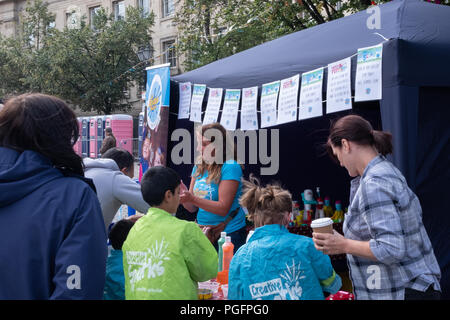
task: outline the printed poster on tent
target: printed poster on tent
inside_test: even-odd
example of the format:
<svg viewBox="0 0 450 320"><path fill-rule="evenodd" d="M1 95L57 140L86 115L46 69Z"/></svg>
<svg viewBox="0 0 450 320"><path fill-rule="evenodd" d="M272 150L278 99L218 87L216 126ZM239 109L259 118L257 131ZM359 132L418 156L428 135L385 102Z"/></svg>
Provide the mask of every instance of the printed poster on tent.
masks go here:
<svg viewBox="0 0 450 320"><path fill-rule="evenodd" d="M140 159L140 164L139 181L148 168L160 165L166 165L167 153L168 127L169 106L170 98L170 64L164 64L147 68L147 77L144 120L142 128L143 132L142 137L142 156Z"/></svg>
<svg viewBox="0 0 450 320"><path fill-rule="evenodd" d="M300 94L299 109L299 120L322 116L322 96L323 74L323 68L319 68L312 71L303 73L302 77Z"/></svg>
<svg viewBox="0 0 450 320"><path fill-rule="evenodd" d="M277 124L281 124L298 120L297 119L298 99L299 78L299 74L294 76L286 79L281 80L280 86L280 90L278 104L278 113Z"/></svg>
<svg viewBox="0 0 450 320"><path fill-rule="evenodd" d="M190 82L187 82L183 83L179 83L179 106L178 119L188 119L189 117L189 112L191 100L191 84Z"/></svg>
<svg viewBox="0 0 450 320"><path fill-rule="evenodd" d="M246 88L242 89L241 117L241 130L258 130L257 107L258 87L252 87L250 88Z"/></svg>
<svg viewBox="0 0 450 320"><path fill-rule="evenodd" d="M202 106L206 89L206 85L200 84L194 84L191 101L190 108L190 121L197 122L201 123Z"/></svg>
<svg viewBox="0 0 450 320"><path fill-rule="evenodd" d="M326 102L326 112L329 113L337 112L350 109L352 108L351 93L351 58L348 58L332 63L328 65L327 95Z"/></svg>
<svg viewBox="0 0 450 320"><path fill-rule="evenodd" d="M204 125L217 122L222 100L223 89L221 88L209 88L209 92L207 106L205 111L205 115L203 121Z"/></svg>
<svg viewBox="0 0 450 320"><path fill-rule="evenodd" d="M358 101L381 100L382 96L382 52L383 46L380 44L376 46L358 49L356 77L355 82L355 102Z"/></svg>
<svg viewBox="0 0 450 320"><path fill-rule="evenodd" d="M278 96L280 85L280 81L276 81L268 84L263 84L261 94L261 100L260 104L261 108L261 127L263 128L277 125L277 104Z"/></svg>
<svg viewBox="0 0 450 320"><path fill-rule="evenodd" d="M236 126L238 114L239 106L241 91L240 89L226 89L223 108L220 122L223 127L227 130L236 130Z"/></svg>

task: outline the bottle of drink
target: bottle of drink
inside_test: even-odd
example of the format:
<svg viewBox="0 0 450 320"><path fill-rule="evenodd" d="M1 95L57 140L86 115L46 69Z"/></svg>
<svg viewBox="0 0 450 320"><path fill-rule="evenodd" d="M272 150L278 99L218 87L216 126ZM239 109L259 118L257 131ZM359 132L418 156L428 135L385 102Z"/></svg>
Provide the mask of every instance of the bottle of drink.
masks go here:
<svg viewBox="0 0 450 320"><path fill-rule="evenodd" d="M317 198L317 203L316 208L315 219L324 218L325 216L324 212L323 205L324 204L322 198L318 197L320 198Z"/></svg>
<svg viewBox="0 0 450 320"><path fill-rule="evenodd" d="M332 218L331 218L334 222L339 223L343 221L344 217L344 213L342 209L342 205L340 200L337 200L335 203L336 210L335 211Z"/></svg>
<svg viewBox="0 0 450 320"><path fill-rule="evenodd" d="M331 206L330 199L329 197L325 197L324 202L323 210L324 210L325 217L330 217L330 219L333 215L333 208Z"/></svg>
<svg viewBox="0 0 450 320"><path fill-rule="evenodd" d="M230 266L230 263L233 257L234 246L232 242L231 241L231 237L226 235L225 242L222 247L223 253L223 266L222 270L224 271L228 271Z"/></svg>
<svg viewBox="0 0 450 320"><path fill-rule="evenodd" d="M226 232L221 232L221 235L218 241L218 260L219 258L218 265L218 272L222 271L222 270L223 264L222 266L223 260L223 251L222 247L225 242L226 234Z"/></svg>

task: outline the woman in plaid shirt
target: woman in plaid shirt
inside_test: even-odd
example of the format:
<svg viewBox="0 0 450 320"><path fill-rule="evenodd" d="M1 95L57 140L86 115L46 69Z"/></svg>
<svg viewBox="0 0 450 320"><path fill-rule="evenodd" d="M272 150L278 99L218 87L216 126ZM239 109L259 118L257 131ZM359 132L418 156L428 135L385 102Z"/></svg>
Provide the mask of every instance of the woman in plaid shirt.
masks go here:
<svg viewBox="0 0 450 320"><path fill-rule="evenodd" d="M369 122L357 115L349 115L339 119L332 124L327 144L328 151L340 164L348 170L350 176L355 177L351 182L350 205L344 221L344 237L335 231L334 234L312 233L316 248L329 255L347 253L350 274L356 299L406 299L440 299L440 283L441 272L422 221L422 210L417 196L410 190L404 177L396 167L384 157L392 152L391 133L373 130Z"/></svg>

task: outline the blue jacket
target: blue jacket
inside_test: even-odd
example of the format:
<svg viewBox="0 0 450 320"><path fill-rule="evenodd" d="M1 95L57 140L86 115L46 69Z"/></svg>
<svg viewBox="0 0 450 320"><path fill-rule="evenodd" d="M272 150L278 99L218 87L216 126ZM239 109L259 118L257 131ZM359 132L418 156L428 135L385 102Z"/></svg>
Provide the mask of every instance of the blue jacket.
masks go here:
<svg viewBox="0 0 450 320"><path fill-rule="evenodd" d="M125 300L125 279L123 265L123 255L122 250L116 250L112 249L111 253L107 260L106 271L106 279L104 293L104 300Z"/></svg>
<svg viewBox="0 0 450 320"><path fill-rule="evenodd" d="M249 242L240 248L232 259L229 272L229 284L228 299L233 300L278 299L287 300L324 300L323 290L334 294L342 287L341 279L334 271L328 256L315 249L312 239L310 238L290 233L285 227L277 224L271 224L256 229Z"/></svg>
<svg viewBox="0 0 450 320"><path fill-rule="evenodd" d="M100 205L95 193L87 183L80 178L66 176L59 170L53 167L49 159L33 151L26 151L19 153L11 149L0 147L0 233L2 240L0 247L0 299L101 299L103 295L107 251L105 230Z"/></svg>

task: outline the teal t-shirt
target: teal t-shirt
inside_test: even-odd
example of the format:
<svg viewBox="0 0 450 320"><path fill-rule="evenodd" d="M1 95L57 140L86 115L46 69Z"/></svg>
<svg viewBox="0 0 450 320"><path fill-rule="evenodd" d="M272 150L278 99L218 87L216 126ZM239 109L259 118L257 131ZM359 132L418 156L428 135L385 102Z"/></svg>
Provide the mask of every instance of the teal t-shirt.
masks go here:
<svg viewBox="0 0 450 320"><path fill-rule="evenodd" d="M229 213L239 207L239 199L242 193L242 184L241 179L243 174L241 166L234 160L228 160L222 165L221 172L221 180L232 180L239 181L239 185L231 207ZM208 171L205 171L202 176L196 178L193 191L194 195L203 199L215 201L219 201L219 184L213 182L209 183L205 183L208 176ZM204 210L200 208L197 214L197 222L201 225L216 225L224 221L228 216L221 216ZM245 226L245 214L242 208L241 208L236 216L229 222L224 231L230 233L239 230ZM192 177L194 177L197 167L195 165L192 172Z"/></svg>

